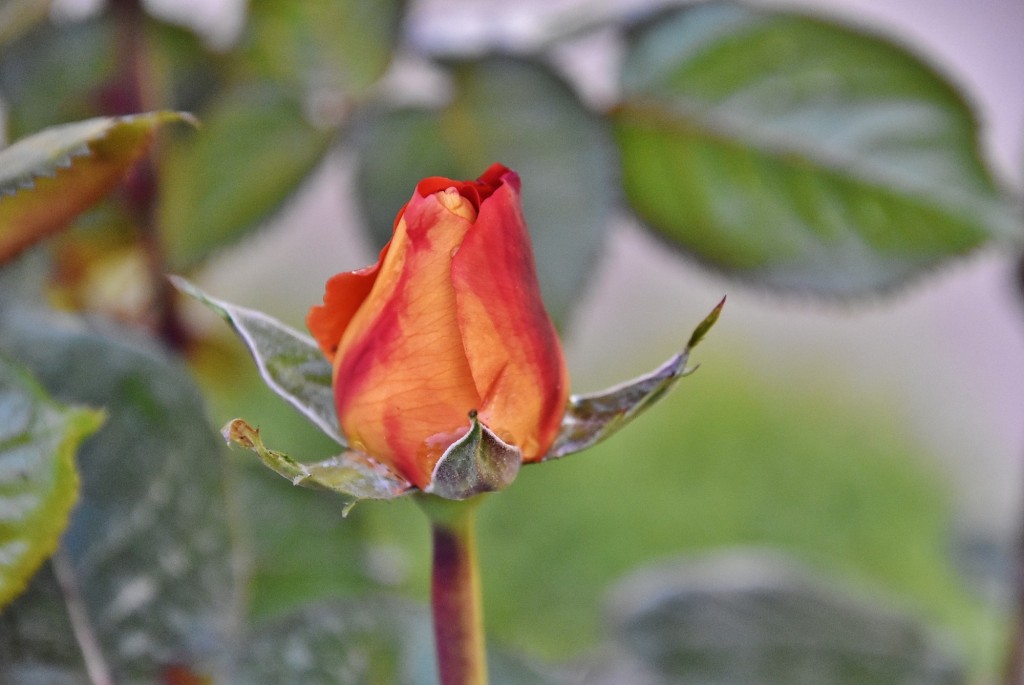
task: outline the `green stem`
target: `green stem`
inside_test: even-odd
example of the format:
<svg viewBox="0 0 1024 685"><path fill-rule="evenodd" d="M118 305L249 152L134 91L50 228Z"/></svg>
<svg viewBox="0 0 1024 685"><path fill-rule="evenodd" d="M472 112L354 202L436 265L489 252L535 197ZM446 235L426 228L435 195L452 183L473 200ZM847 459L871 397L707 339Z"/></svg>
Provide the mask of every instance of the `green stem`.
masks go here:
<svg viewBox="0 0 1024 685"><path fill-rule="evenodd" d="M441 685L487 685L487 674L481 593L475 539L475 516L481 497L463 501L446 500L433 496L425 496L418 500L430 520L433 546L432 602L436 648Z"/></svg>

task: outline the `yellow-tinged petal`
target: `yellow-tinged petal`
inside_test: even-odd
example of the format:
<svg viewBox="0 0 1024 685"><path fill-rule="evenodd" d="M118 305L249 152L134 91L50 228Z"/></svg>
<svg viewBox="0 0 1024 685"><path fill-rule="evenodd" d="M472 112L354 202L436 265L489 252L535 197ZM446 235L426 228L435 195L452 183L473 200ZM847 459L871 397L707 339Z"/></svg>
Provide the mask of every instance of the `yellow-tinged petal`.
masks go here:
<svg viewBox="0 0 1024 685"><path fill-rule="evenodd" d="M426 197L415 196L406 207L372 289L346 329L335 357L335 393L341 427L353 446L392 465L420 488L428 484L433 467L449 444L465 431L467 413L480 402L469 370L456 317L455 296L450 277L451 258L471 224L459 211L453 212L434 194Z"/></svg>

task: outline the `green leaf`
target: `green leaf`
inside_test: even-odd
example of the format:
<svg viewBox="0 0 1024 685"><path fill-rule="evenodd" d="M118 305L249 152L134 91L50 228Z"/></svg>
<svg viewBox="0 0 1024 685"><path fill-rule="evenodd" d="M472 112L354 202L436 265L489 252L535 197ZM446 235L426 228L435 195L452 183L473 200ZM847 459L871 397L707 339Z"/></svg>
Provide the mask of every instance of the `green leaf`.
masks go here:
<svg viewBox="0 0 1024 685"><path fill-rule="evenodd" d="M377 535L372 538L367 529L374 507L365 507L355 517L343 517L344 502L333 492L290 487L275 474L253 459L230 459L233 486L239 497L237 510L243 512L246 531L246 572L248 601L247 614L253 621L281 615L297 608L333 597L381 591L382 582L390 589L408 589L410 584L401 566L405 559L401 551L377 543ZM302 437L293 440L290 434L289 445L303 442ZM296 522L301 522L302 534L296 535Z"/></svg>
<svg viewBox="0 0 1024 685"><path fill-rule="evenodd" d="M322 159L329 146L331 132L313 127L305 116L301 102L287 91L266 85L234 89L223 94L202 116L203 124L198 133L169 143L162 158L163 195L158 216L169 259L178 268L194 265L217 249L233 242L266 221L297 188Z"/></svg>
<svg viewBox="0 0 1024 685"><path fill-rule="evenodd" d="M0 609L23 590L27 581L56 547L78 493L78 477L74 460L75 452L82 440L99 428L104 414L92 410L63 406L50 399L39 385L22 369L0 356Z"/></svg>
<svg viewBox="0 0 1024 685"><path fill-rule="evenodd" d="M235 681L238 685L261 682L295 685L332 685L341 681L355 685L378 683L401 685L435 685L437 681L428 612L407 603L383 600L358 601L327 601L259 626L246 642Z"/></svg>
<svg viewBox="0 0 1024 685"><path fill-rule="evenodd" d="M530 229L541 287L548 309L556 320L564 322L592 271L609 224L615 200L612 143L607 128L579 100L575 93L549 70L535 63L507 57L455 64L455 97L441 110L407 109L377 114L367 124L358 140L361 159L357 178L363 209L376 242L382 246L390 237L395 214L407 202L420 178L437 175L466 179L478 177L492 162L501 162L522 175L524 214Z"/></svg>
<svg viewBox="0 0 1024 685"><path fill-rule="evenodd" d="M476 418L476 412L471 412L469 417L471 425L466 435L448 447L436 465L425 492L448 499L463 500L483 493L501 490L507 487L514 481L522 462L522 455L519 449L504 442Z"/></svg>
<svg viewBox="0 0 1024 685"><path fill-rule="evenodd" d="M171 281L179 290L201 302L227 321L240 336L254 358L261 375L268 386L329 436L342 445L346 445L340 429L334 404L331 366L312 339L261 312L237 306L211 297L180 277L171 276Z"/></svg>
<svg viewBox="0 0 1024 685"><path fill-rule="evenodd" d="M0 96L3 100L8 135L17 139L44 128L97 115L97 96L101 95L114 70L116 57L113 23L109 14L83 21L63 22L43 21L20 35L12 42L3 46L3 57L0 61ZM36 11L43 3L34 2Z"/></svg>
<svg viewBox="0 0 1024 685"><path fill-rule="evenodd" d="M563 457L583 450L605 440L666 395L682 377L692 372L686 366L690 351L698 344L717 321L725 303L724 297L705 319L696 327L683 351L673 356L654 371L608 389L591 394L570 396L557 439L542 461Z"/></svg>
<svg viewBox="0 0 1024 685"><path fill-rule="evenodd" d="M235 444L255 452L266 466L296 485L332 491L353 498L343 513L361 499L392 499L408 493L412 487L410 483L396 474L384 465L357 451L349 450L339 455L317 463L300 463L282 452L266 449L258 429L241 419L232 419L221 431L228 444Z"/></svg>
<svg viewBox="0 0 1024 685"><path fill-rule="evenodd" d="M76 216L113 189L123 178L147 148L156 129L167 122L189 120L188 115L170 112L159 112L118 118L96 118L46 129L21 140L0 152L0 263L8 261L33 244L64 227Z"/></svg>
<svg viewBox="0 0 1024 685"><path fill-rule="evenodd" d="M406 3L402 0L381 0L374 2L359 0L308 0L298 3L287 0L252 0L248 5L246 34L238 51L240 69L258 78L267 78L300 86L312 95L321 90L337 97L365 95L369 89L385 72L391 61Z"/></svg>
<svg viewBox="0 0 1024 685"><path fill-rule="evenodd" d="M390 599L329 600L258 626L245 642L245 649L238 660L239 670L232 684L265 683L286 683L290 685L368 685L382 683L390 685L438 685L430 614L425 607ZM492 647L488 652L488 668L491 681L497 685L553 685L564 681L542 671L516 656Z"/></svg>
<svg viewBox="0 0 1024 685"><path fill-rule="evenodd" d="M0 612L0 682L4 685L96 685L88 676L86 664L69 619L66 601L50 563L46 563L30 581L28 589Z"/></svg>
<svg viewBox="0 0 1024 685"><path fill-rule="evenodd" d="M0 631L0 682L21 682L13 674L40 663L74 670L82 652L68 648L90 638L97 647L87 655L102 661L116 682L128 685L157 682L164 667L202 665L207 657L224 651L237 613L226 514L221 444L207 424L202 400L186 369L162 352L138 341L122 330L85 329L69 321L14 307L4 310L0 322L0 351L29 365L39 381L61 400L106 407L109 417L103 429L79 450L80 497L61 542L60 591L55 595L43 582L8 606L4 620L15 629Z"/></svg>
<svg viewBox="0 0 1024 685"><path fill-rule="evenodd" d="M889 597L871 595L822 576L777 551L742 549L650 566L631 574L615 588L610 605L612 631L621 648L593 668L606 675L599 684L624 682L614 672L633 672L639 665L653 676L637 684L700 682L707 685L731 685L741 682L782 684L824 682L833 685L886 685L903 684L962 685L968 682L959 660L944 642L915 617L894 609Z"/></svg>
<svg viewBox="0 0 1024 685"><path fill-rule="evenodd" d="M996 236L1019 234L1021 228L979 157L977 124L961 96L935 71L893 43L853 29L798 14L761 11L726 2L708 2L666 13L632 31L622 72L623 101L611 114L621 155L626 196L640 217L669 243L713 267L763 285L827 295L853 295L888 288Z"/></svg>

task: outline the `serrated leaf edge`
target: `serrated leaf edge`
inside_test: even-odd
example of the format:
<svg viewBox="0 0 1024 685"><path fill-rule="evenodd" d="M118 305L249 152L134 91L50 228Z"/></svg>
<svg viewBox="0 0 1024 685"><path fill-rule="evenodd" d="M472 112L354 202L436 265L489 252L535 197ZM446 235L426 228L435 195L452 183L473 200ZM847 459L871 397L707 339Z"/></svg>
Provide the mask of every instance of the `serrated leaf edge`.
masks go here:
<svg viewBox="0 0 1024 685"><path fill-rule="evenodd" d="M198 127L198 121L191 113L180 111L158 111L113 117L98 117L49 127L23 137L0 151L6 151L47 131L76 124L84 124L91 121L107 121L103 129L77 146L68 150L42 168L34 169L13 181L14 188L0 188L0 200L16 196L22 192L33 190L36 186L36 181L45 178L55 178L61 170L71 169L78 159L90 157L95 153L94 146L107 139L119 126L145 119L152 119L154 124L158 124L178 120Z"/></svg>
<svg viewBox="0 0 1024 685"><path fill-rule="evenodd" d="M0 584L0 610L23 592L40 565L53 555L59 545L61 535L69 523L71 514L77 502L80 478L74 457L81 442L99 429L105 421L106 413L100 410L77 406L65 406L43 395L40 401L59 415L64 434L53 454L53 458L60 463L55 468L68 470L74 495L65 505L58 505L59 509L45 520L45 524L32 531L33 539L45 539L45 543L36 546L34 552L23 558L19 564L11 569L18 577L10 580L5 587ZM33 391L45 392L31 377L19 372Z"/></svg>

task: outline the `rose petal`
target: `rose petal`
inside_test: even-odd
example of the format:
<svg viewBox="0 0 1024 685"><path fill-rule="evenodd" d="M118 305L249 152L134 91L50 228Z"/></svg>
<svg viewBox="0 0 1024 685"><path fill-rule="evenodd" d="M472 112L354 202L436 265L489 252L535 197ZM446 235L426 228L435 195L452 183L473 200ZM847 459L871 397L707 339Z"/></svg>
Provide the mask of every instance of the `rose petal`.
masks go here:
<svg viewBox="0 0 1024 685"><path fill-rule="evenodd" d="M447 447L465 432L465 417L480 401L471 377L456 319L455 295L450 280L451 254L457 249L471 223L445 208L436 197L415 195L405 209L372 290L361 309L352 318L338 348L335 376L336 401L341 425L352 446L388 463L421 488L428 484L434 466Z"/></svg>
<svg viewBox="0 0 1024 685"><path fill-rule="evenodd" d="M482 399L479 418L505 441L520 447L526 461L539 459L547 450L557 434L569 392L568 375L557 334L544 308L534 265L529 238L520 208L518 175L506 171L502 184L481 207L476 223L468 232L452 263L452 278L458 309L458 321L466 354L477 390Z"/></svg>
<svg viewBox="0 0 1024 685"><path fill-rule="evenodd" d="M389 248L390 244L382 249L377 263L359 270L337 274L328 280L326 285L323 305L312 307L307 315L306 324L318 345L328 359L333 360L343 334L357 311L371 291L376 280L380 266L384 260Z"/></svg>

